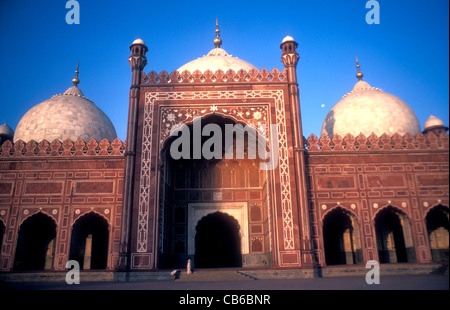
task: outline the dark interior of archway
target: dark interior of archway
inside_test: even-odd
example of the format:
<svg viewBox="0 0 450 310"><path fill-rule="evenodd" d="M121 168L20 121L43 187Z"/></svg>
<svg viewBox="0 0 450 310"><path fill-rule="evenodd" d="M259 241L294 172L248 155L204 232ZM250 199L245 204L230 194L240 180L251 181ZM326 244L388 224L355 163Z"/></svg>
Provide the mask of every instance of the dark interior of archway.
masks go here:
<svg viewBox="0 0 450 310"><path fill-rule="evenodd" d="M15 270L43 270L46 262L46 254L50 243L56 236L56 224L50 217L41 213L37 213L24 221L20 227L16 252L14 267Z"/></svg>
<svg viewBox="0 0 450 310"><path fill-rule="evenodd" d="M92 235L92 247L90 269L105 269L107 265L108 243L108 236L109 234L107 221L99 215L94 213L89 213L78 219L73 226L69 259L78 261L81 269L83 269L86 246L86 240L88 235Z"/></svg>
<svg viewBox="0 0 450 310"><path fill-rule="evenodd" d="M210 139L213 134L212 132L210 136L203 136L203 130L205 125L212 124L218 125L220 127L222 135L222 143L221 147L222 153L222 158L226 157L225 156L226 151L225 139L226 131L226 125L233 125L240 124L245 127L245 124L241 124L230 118L213 114L215 115L209 115L201 118L200 122L201 126L201 142L200 144L203 149L204 142ZM257 142L257 132L254 130L249 130L248 132L244 132L244 147L244 157L247 158L248 156L248 147L256 148L258 146L253 143L249 145L249 133L256 144ZM198 139L198 136L194 134L193 123L191 123L186 126L189 128L190 140L190 160L194 159L194 143L193 145L194 137ZM172 160L169 153L170 147L172 142L180 137L181 133L175 134L168 138L164 145L164 150L166 151L168 159ZM236 158L236 151L234 148L233 153L233 158ZM234 145L236 145L236 134L234 134ZM179 144L178 151L179 149L180 153L183 146ZM202 158L196 160L204 160L203 155L201 154ZM215 151L213 146L210 151ZM256 152L256 156L259 156L258 152ZM186 160L185 158L180 160Z"/></svg>
<svg viewBox="0 0 450 310"><path fill-rule="evenodd" d="M344 249L344 244L343 236L344 232L348 229L352 229L352 225L351 220L348 215L341 210L337 209L328 214L324 219L323 226L323 233L325 253L325 259L327 265L331 265L346 264L346 255Z"/></svg>
<svg viewBox="0 0 450 310"><path fill-rule="evenodd" d="M436 207L429 211L426 218L427 226L427 230L430 232L437 229L441 227L446 228L444 229L449 230L449 215L448 208L445 207L440 205Z"/></svg>
<svg viewBox="0 0 450 310"><path fill-rule="evenodd" d="M261 188L259 165L260 159L248 159L248 141L253 139L254 131L244 132L244 146L239 148L244 152L244 160L225 159L225 137L222 137L222 159L204 159L203 154L201 159L193 159L193 124L189 124L190 140L190 159L181 158L176 160L172 158L170 151L172 143L180 136L174 136L167 139L161 152L163 163L160 175L161 191L164 195L161 200L162 206L160 228L162 234L159 257L160 268L185 268L189 258L193 258L188 252L188 211L187 207L190 202L202 202L211 201L213 197L205 198L209 191L213 190L218 192L225 188L229 191L234 189L251 188L256 190ZM226 125L235 125L236 123L233 119L216 115L204 116L201 120L202 129L209 124L216 124L220 127L223 134L225 134ZM236 145L237 133L232 136L234 140L233 155L236 155ZM201 146L205 141L209 140L211 136L202 136ZM229 265L241 265L240 261ZM252 139L249 139L249 134L252 134ZM244 177L248 174L249 178ZM181 150L181 144L178 149Z"/></svg>
<svg viewBox="0 0 450 310"><path fill-rule="evenodd" d="M429 211L426 217L426 222L428 234L430 241L430 247L433 261L438 262L449 262L449 246L448 242L449 226L449 213L448 208L441 205L435 207ZM435 240L440 237L443 240Z"/></svg>
<svg viewBox="0 0 450 310"><path fill-rule="evenodd" d="M233 267L242 267L242 262L241 245L239 231L239 225L234 218L226 214L219 212L208 215L201 219L196 228L196 234L195 241L196 245L195 268L210 268Z"/></svg>
<svg viewBox="0 0 450 310"><path fill-rule="evenodd" d="M380 211L375 220L375 227L378 241L378 251L380 263L392 263L390 256L389 251L395 251L397 257L396 262L408 262L408 258L403 231L402 225L398 214L394 210L393 208L389 207L384 210ZM389 243L387 239L390 234L394 235L393 236L393 248L389 249L387 245Z"/></svg>

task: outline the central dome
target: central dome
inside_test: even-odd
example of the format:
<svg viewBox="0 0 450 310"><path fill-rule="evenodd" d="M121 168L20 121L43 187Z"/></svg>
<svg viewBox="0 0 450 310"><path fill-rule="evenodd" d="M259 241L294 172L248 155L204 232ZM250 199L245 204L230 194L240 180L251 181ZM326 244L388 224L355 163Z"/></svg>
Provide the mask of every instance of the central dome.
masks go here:
<svg viewBox="0 0 450 310"><path fill-rule="evenodd" d="M214 72L220 69L225 72L231 69L236 72L241 69L248 71L251 69L259 70L255 66L245 61L233 56L228 54L224 49L220 48L213 48L207 55L192 61L184 65L178 69L179 73L186 70L192 72L199 69L202 73L209 69Z"/></svg>
<svg viewBox="0 0 450 310"><path fill-rule="evenodd" d="M192 61L180 67L177 71L181 72L186 70L191 72L191 73L197 70L201 71L203 73L207 70L214 72L220 69L225 72L231 69L236 72L242 69L248 71L252 69L259 70L255 66L243 60L228 54L224 49L220 48L222 41L219 37L219 31L218 24L216 21L216 37L214 40L214 44L216 47L210 51L207 55Z"/></svg>

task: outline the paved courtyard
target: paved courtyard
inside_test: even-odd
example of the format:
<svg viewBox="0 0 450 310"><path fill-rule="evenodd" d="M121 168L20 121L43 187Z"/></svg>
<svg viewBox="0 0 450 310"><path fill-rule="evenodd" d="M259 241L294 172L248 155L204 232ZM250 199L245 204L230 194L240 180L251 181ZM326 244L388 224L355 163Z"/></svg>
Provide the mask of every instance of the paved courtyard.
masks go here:
<svg viewBox="0 0 450 310"><path fill-rule="evenodd" d="M0 283L0 295L34 307L40 301L56 298L64 300L73 305L87 305L87 309L98 305L100 309L116 308L125 302L131 306L137 306L153 309L182 309L189 305L191 309L223 309L251 307L259 309L299 309L319 303L322 308L340 309L348 300L357 301L360 305L385 308L387 303L393 307L413 308L427 300L437 306L448 301L449 277L444 275L412 275L410 276L385 276L380 278L380 284L367 285L364 277L349 277L306 279L258 280L198 282L166 281L142 282L82 282L78 285L69 285L65 283Z"/></svg>
<svg viewBox="0 0 450 310"><path fill-rule="evenodd" d="M166 290L187 290L191 291L200 290L297 290L449 290L449 277L446 275L411 275L407 276L385 276L380 278L380 284L367 285L364 277L347 277L304 279L251 280L243 281L182 282L176 281L132 282L85 282L81 281L79 285L69 285L65 283L0 283L0 289L19 290Z"/></svg>

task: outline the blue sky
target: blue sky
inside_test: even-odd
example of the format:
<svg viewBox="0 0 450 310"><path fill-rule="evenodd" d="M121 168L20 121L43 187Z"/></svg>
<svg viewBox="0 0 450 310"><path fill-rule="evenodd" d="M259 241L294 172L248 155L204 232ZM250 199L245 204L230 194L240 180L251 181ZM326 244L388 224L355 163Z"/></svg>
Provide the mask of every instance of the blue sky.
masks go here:
<svg viewBox="0 0 450 310"><path fill-rule="evenodd" d="M431 113L449 123L449 0L420 1L414 0L380 0L380 24L366 24L365 17L369 9L365 8L366 0L333 1L329 0L253 1L180 1L176 0L158 1L104 1L80 0L80 25L69 25L65 23L66 0L0 0L0 123L6 121L14 130L22 116L33 106L70 87L77 61L80 61L80 87L85 95L104 111L115 125L119 138L125 140L128 108L128 96L131 74L128 62L129 46L135 38L142 38L149 48L146 71L173 71L192 60L207 54L213 47L215 19L219 18L223 48L229 53L247 61L259 68L282 69L280 43L284 36L291 34L299 44L298 75L304 136L319 135L322 123L327 113L356 83L355 54L359 59L364 78L371 86L380 88L401 98L413 108L422 126Z"/></svg>

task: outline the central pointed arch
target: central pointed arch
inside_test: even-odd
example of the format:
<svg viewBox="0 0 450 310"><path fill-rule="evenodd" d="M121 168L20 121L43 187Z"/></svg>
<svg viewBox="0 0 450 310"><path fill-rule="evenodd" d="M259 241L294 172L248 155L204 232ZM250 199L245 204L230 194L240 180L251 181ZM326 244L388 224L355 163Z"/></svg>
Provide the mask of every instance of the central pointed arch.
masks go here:
<svg viewBox="0 0 450 310"><path fill-rule="evenodd" d="M200 219L208 214L218 211L232 216L238 221L240 228L240 239L241 255L249 255L248 204L250 200L258 205L261 210L262 217L254 220L261 227L260 234L266 234L269 229L267 222L267 213L262 210L264 193L269 188L267 172L259 168L260 159L256 150L256 158L249 156L249 148L256 148L258 132L250 128L245 128L245 124L237 123L234 118L214 113L202 117L198 127L193 123L183 124L185 132L166 139L160 152L162 162L159 179L160 193L159 226L159 258L160 266L164 268L178 268L185 267L188 259L195 260L196 244L195 240L197 223ZM222 158L207 158L202 151L201 158L193 156L194 147L193 140L195 130L206 128L206 132L212 128L221 133L219 141L215 142L213 148L220 144ZM189 150L190 158L173 158L171 151L172 146L182 148L183 144L177 141L184 133L190 137ZM212 131L209 136L201 136L201 148L205 145L212 146L208 142L213 135ZM234 130L229 136L228 142L232 139L232 143L226 143L226 128ZM236 141L239 137L243 137L243 145L238 148ZM241 266L242 262L227 265L234 266ZM242 159L236 156L237 152L244 155ZM261 246L258 255L263 258L262 250ZM247 193L250 189L253 196ZM224 156L228 153L232 158Z"/></svg>

